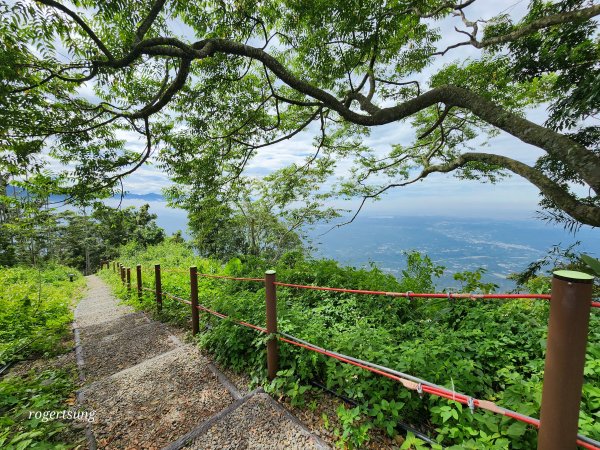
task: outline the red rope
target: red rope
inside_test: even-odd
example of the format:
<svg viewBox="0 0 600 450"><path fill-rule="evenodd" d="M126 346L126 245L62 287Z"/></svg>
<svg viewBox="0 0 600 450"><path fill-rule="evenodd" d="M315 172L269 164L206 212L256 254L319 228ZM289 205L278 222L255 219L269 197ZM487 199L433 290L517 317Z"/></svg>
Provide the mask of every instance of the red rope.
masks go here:
<svg viewBox="0 0 600 450"><path fill-rule="evenodd" d="M210 278L215 278L232 280L245 281L260 282L264 282L264 278L256 278L236 277L219 275L211 274L200 274L199 272L198 276Z"/></svg>
<svg viewBox="0 0 600 450"><path fill-rule="evenodd" d="M453 293L424 293L402 292L392 292L364 290L326 287L294 284L289 283L275 282L274 284L279 286L290 287L301 289L319 290L371 295L380 295L396 297L417 298L440 298L463 299L550 299L550 295L540 294L487 294Z"/></svg>
<svg viewBox="0 0 600 450"><path fill-rule="evenodd" d="M370 367L334 354L329 353L325 350L319 349L279 336L278 339L284 342L331 357L340 361L383 376L401 383L407 388L407 380L400 377L375 368ZM486 410L503 415L539 428L540 420L534 418L516 413L512 411L499 407L492 402L488 402L472 398L473 405ZM467 405L469 404L471 398L464 394L423 384L419 386L423 392ZM586 442L578 438L576 444L590 450L600 450L600 448ZM491 408L487 405L494 406Z"/></svg>
<svg viewBox="0 0 600 450"><path fill-rule="evenodd" d="M188 274L189 272L189 270L182 269L176 268L162 268L162 266L160 270L162 274L164 272L184 273Z"/></svg>
<svg viewBox="0 0 600 450"><path fill-rule="evenodd" d="M275 285L300 289L328 291L357 294L392 296L390 297L421 298L454 299L537 299L550 300L552 295L546 294L483 294L461 293L424 293L402 292L394 292L378 291L338 288L295 284L279 282L274 282ZM600 302L592 301L590 307L600 308Z"/></svg>
<svg viewBox="0 0 600 450"><path fill-rule="evenodd" d="M191 302L189 301L173 295L166 292L161 292L162 295L177 301L181 303L185 303L186 304L191 305Z"/></svg>
<svg viewBox="0 0 600 450"><path fill-rule="evenodd" d="M202 305L197 305L198 309L209 313L223 319L227 319L227 318L231 319L234 323L250 328L254 329L263 333L267 333L266 329L250 323L229 318L231 317L229 316L210 309Z"/></svg>

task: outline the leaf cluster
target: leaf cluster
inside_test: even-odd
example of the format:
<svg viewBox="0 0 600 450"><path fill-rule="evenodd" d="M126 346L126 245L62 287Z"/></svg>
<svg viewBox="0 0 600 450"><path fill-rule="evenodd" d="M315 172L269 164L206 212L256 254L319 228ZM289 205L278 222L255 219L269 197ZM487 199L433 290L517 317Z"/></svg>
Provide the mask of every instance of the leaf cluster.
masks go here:
<svg viewBox="0 0 600 450"><path fill-rule="evenodd" d="M548 316L548 304L534 300L494 301L452 300L421 300L294 289L281 287L277 291L279 329L319 346L406 372L475 397L492 400L505 407L533 416L538 416ZM358 402L357 408L340 408L338 436L342 444L357 448L363 446L373 426L384 430L391 436L397 435L397 417L431 435L444 447L467 448L532 448L536 438L535 430L499 416L476 410L473 414L465 407L433 397L422 398L392 381L294 346L280 344L280 373L268 389L289 397L294 404L303 404L306 393L312 390L310 382L316 381ZM284 255L274 267L279 281L301 284L403 292L426 292L435 290L435 280L444 270L425 256L414 253L407 254L407 266L399 280L375 268L340 267L335 261L308 259L297 252ZM265 383L265 335L201 313L200 344L212 352L220 362L251 375L257 384ZM237 319L260 325L265 324L264 289L260 283L201 278L199 282L200 303ZM259 258L248 256L232 260L224 266L215 261L200 259L181 247L169 246L126 255L126 265L142 261L145 267L160 261L164 268L196 264L199 271L237 276L262 277L267 264ZM594 356L600 347L600 337L592 333L589 340L580 429L592 438L600 437L600 431L593 419L598 412L595 387L600 376ZM162 282L164 291L189 295L187 276L167 269ZM495 287L481 282L481 271L459 274L466 292L492 292ZM162 314L177 314L184 324L188 307L170 301ZM153 298L143 299L143 306L154 309ZM594 313L591 318L591 330L599 319ZM112 282L116 282L110 271L103 275Z"/></svg>

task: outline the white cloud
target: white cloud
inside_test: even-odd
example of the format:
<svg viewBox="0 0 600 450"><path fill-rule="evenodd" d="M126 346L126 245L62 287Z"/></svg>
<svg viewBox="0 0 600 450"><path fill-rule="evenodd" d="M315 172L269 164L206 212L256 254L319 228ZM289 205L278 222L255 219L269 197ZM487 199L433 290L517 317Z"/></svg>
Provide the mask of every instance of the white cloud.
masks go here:
<svg viewBox="0 0 600 450"><path fill-rule="evenodd" d="M414 214L431 214L469 216L496 214L525 218L534 216L539 198L538 190L528 182L516 176L495 185L459 180L449 175L438 174L428 177L425 181L400 189L392 190L380 201L368 206L367 211L396 213L409 210ZM308 132L301 133L294 138L257 151L256 155L248 164L246 173L250 176L261 176L292 163L301 163L313 152L312 141L316 127L311 127ZM415 137L408 120L372 129L365 142L378 152L388 152L393 144L409 145ZM540 150L522 142L502 131L499 136L491 140L488 147L483 146L476 151L495 152L531 164L542 154ZM477 2L465 10L468 19L487 19L503 12L519 18L526 10L529 2L523 0L510 3L502 2ZM133 192L141 193L156 192L169 183L168 177L153 166L146 166L127 179L126 188ZM467 45L451 51L418 76L419 81L425 82L431 73L447 63L481 55L481 51ZM466 29L460 17L437 23L443 37L437 48L442 49L451 44L464 40L465 36L456 32L454 28ZM528 118L542 124L547 116L545 108L541 107L527 112ZM350 166L349 161L339 161L338 173L347 173ZM356 207L357 201L343 202L339 201L335 204ZM132 146L144 145L132 142Z"/></svg>

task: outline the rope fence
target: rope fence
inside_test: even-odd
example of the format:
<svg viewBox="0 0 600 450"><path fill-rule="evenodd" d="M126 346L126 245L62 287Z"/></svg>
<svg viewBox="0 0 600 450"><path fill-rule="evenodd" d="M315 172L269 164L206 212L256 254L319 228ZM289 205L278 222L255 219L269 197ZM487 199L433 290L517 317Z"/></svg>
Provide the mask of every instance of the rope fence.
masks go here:
<svg viewBox="0 0 600 450"><path fill-rule="evenodd" d="M163 291L160 285L160 265L155 265L155 289L144 287L138 278L138 296L142 291L153 292L156 296L158 309L161 309L163 296L192 307L192 322L193 334L197 333L199 328L197 311L203 311L221 319L226 319L237 325L274 337L267 342L267 364L269 379L275 378L278 366L278 354L275 342L279 341L320 354L398 382L408 389L417 392L421 397L424 393L467 405L472 412L477 408L508 417L535 427L539 430L540 441L547 427L542 427L541 420L502 407L491 401L478 399L419 378L393 369L326 349L284 332L277 332L276 301L276 286L282 287L357 294L412 298L465 299L536 299L551 300L554 295L538 294L480 294L389 292L304 285L276 282L274 272L267 271L265 278L249 278L197 273L194 266L188 271L180 269L169 269L170 272L190 273L191 287L191 301ZM264 283L266 287L267 321L266 328L237 319L199 304L197 288L198 276L239 281ZM576 427L571 442L576 441L577 445L590 450L600 450L600 442L579 434ZM546 379L551 377L546 374L549 370L550 347L547 354L541 417L550 422L548 410L555 415L554 408L545 408L546 386ZM122 282L131 290L130 272L121 266L120 273ZM587 296L590 301L583 307L589 321L590 307L600 308L600 302L591 302L591 287ZM580 369L579 396L576 403L578 412L583 380L583 362ZM552 337L552 317L553 309L560 301L551 302L551 320L548 339L549 348ZM555 282L561 278L555 275L553 282L553 294L565 286L559 285L555 290ZM562 391L554 392L558 399L559 404L567 401L561 397ZM573 421L577 428L578 413ZM562 379L572 380L570 375L565 378L563 373ZM138 264L138 277L142 272ZM582 351L585 360L585 344ZM566 284L573 285L574 279ZM587 321L584 331L587 335ZM116 271L114 263L112 268Z"/></svg>

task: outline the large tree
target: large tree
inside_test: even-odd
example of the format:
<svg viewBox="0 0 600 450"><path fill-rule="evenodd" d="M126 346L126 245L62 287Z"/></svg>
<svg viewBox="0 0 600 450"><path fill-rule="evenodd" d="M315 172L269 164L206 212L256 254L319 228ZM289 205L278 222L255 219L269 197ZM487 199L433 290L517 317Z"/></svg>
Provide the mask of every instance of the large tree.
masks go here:
<svg viewBox="0 0 600 450"><path fill-rule="evenodd" d="M458 176L492 181L509 172L522 176L540 189L543 207L553 218L575 224L600 225L600 158L595 114L600 102L599 40L594 18L600 14L600 5L584 0L547 1L532 0L523 18L501 14L481 22L471 16L479 0L360 0L244 0L234 1L136 0L88 1L34 0L3 2L0 26L4 63L0 102L0 151L17 163L44 149L69 166L75 194L112 186L141 165L158 148L166 168L177 175L188 174L207 195L235 184L249 159L264 147L306 131L315 133L315 154L289 173L290 182L328 162L350 157L356 164L348 180L340 185L340 193L372 199L391 187L407 185L436 172L455 172ZM533 166L495 151L472 151L471 145L483 132L494 136L500 129L545 152ZM414 144L393 146L387 153L365 147L363 138L373 127L410 120L416 130ZM440 43L440 27L454 20L462 21L455 34L464 39L446 47ZM525 117L528 108L542 105L549 109L546 123L535 123ZM145 146L142 151L128 147L123 131L139 132ZM460 56L464 48L479 49L470 60ZM577 183L588 189L584 192L573 188Z"/></svg>

